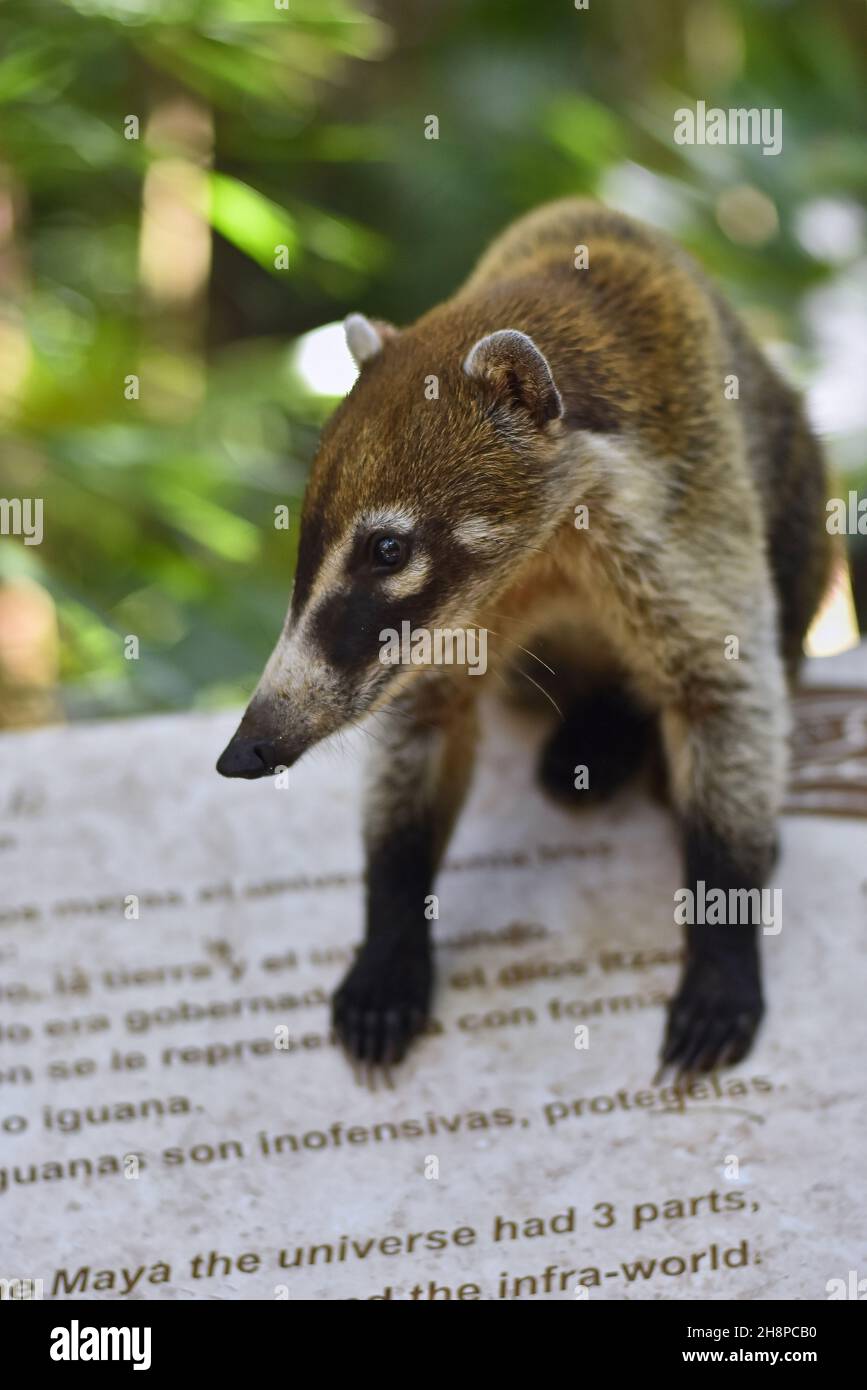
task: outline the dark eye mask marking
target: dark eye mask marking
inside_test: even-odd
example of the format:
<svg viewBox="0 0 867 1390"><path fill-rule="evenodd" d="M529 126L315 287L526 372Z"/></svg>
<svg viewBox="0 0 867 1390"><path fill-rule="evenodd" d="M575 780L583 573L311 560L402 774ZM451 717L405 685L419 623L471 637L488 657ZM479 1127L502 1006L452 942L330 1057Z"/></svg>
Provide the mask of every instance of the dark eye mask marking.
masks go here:
<svg viewBox="0 0 867 1390"><path fill-rule="evenodd" d="M322 600L311 614L311 638L327 663L345 672L361 672L378 659L381 643L379 634L383 629L392 628L399 632L402 621L408 621L414 626L424 626L444 600L447 586L441 577L435 576L416 594L404 599L395 599L382 592L345 590Z"/></svg>

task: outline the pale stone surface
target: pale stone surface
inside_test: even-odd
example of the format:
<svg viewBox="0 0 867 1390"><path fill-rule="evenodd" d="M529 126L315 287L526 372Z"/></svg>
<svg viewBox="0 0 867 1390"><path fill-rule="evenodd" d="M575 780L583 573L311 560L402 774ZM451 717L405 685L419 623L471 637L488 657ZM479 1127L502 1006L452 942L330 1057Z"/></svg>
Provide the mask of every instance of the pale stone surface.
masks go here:
<svg viewBox="0 0 867 1390"><path fill-rule="evenodd" d="M536 1276L535 1296L573 1300L581 1276L592 1299L825 1299L827 1280L867 1274L865 1061L867 1050L867 650L813 665L812 683L838 689L806 701L780 870L782 931L763 940L769 1013L753 1055L684 1102L652 1081L680 935L672 914L681 874L668 816L636 791L599 813L561 811L530 787L541 725L510 712L493 712L478 777L440 883L438 1027L385 1087L363 1088L329 1039L327 997L362 926L358 800L363 734L303 759L286 786L221 781L212 765L234 723L231 715L172 717L48 730L0 738L0 861L5 889L0 924L0 1227L0 1278L43 1279L45 1297L73 1285L88 1296L123 1297L339 1299L474 1285L484 1299L515 1295L514 1278ZM207 1277L210 1252L247 1261ZM274 1050L276 1026L287 1025L292 1050ZM138 1178L123 1176L128 1155L143 1156ZM589 1025L589 1049L576 1050L575 1026ZM124 917L127 895L139 896L139 920ZM130 1053L145 1059L136 1070L119 1067Z"/></svg>

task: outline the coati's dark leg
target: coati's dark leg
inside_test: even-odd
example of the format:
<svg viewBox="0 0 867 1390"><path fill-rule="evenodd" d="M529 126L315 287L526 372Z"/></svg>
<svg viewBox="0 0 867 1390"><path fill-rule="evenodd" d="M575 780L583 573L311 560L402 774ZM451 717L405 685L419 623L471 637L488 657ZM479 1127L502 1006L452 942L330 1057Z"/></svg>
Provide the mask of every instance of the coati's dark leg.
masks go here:
<svg viewBox="0 0 867 1390"><path fill-rule="evenodd" d="M685 885L697 900L714 888L722 889L730 905L730 889L762 889L776 858L776 817L784 783L787 716L782 666L775 651L765 652L756 671L745 658L736 663L727 687L692 692L687 708L665 710L662 723L672 793L683 824ZM759 924L754 913L742 910L743 896L736 913L727 912L724 926L689 920L685 928L686 959L680 985L670 1005L661 1061L684 1072L708 1070L741 1060L750 1048L763 1012L759 949Z"/></svg>
<svg viewBox="0 0 867 1390"><path fill-rule="evenodd" d="M685 927L686 963L678 992L670 1004L662 1060L683 1072L703 1071L740 1061L750 1049L764 1010L757 924L749 921L722 924L689 924ZM751 860L742 847L735 847L715 829L696 819L686 825L686 885L697 893L699 883L725 891L762 887L773 861L773 853Z"/></svg>
<svg viewBox="0 0 867 1390"><path fill-rule="evenodd" d="M557 799L580 805L603 800L612 795L639 770L647 752L654 727L654 717L636 702L622 685L609 685L576 697L566 709L563 722L558 725L543 748L538 769L539 780L546 791ZM576 791L576 768L587 767L587 786L580 791Z"/></svg>
<svg viewBox="0 0 867 1390"><path fill-rule="evenodd" d="M363 1062L386 1065L399 1061L427 1021L433 980L430 905L435 873L471 777L476 728L474 695L451 680L417 679L406 696L397 701L385 728L377 730L377 742L365 795L364 826L366 857L366 934L355 961L333 998L334 1028L349 1055Z"/></svg>

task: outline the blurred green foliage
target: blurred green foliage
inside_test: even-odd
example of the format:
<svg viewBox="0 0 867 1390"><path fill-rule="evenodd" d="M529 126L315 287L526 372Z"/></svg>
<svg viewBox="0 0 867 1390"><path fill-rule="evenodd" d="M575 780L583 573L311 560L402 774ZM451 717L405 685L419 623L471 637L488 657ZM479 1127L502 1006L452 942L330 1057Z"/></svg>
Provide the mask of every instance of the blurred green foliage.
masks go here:
<svg viewBox="0 0 867 1390"><path fill-rule="evenodd" d="M151 0L6 0L0 8L0 402L4 415L0 496L43 496L46 534L39 547L0 537L0 578L31 577L53 597L59 620L63 709L75 716L240 702L259 672L283 618L296 553L298 503L320 423L335 402L297 369L296 338L357 308L403 323L452 291L489 238L523 209L565 193L594 193L669 229L700 257L798 379L816 389L834 461L863 492L865 415L839 376L858 350L857 303L865 298L864 13L861 0L663 0L653 5L594 0L585 12L563 1L370 0ZM784 152L767 158L758 147L676 146L672 112L701 98L709 105L781 108ZM142 643L139 661L124 659L124 637L134 632ZM439 117L439 139L425 140L425 116ZM275 527L275 507L289 505L290 528ZM124 392L131 374L141 381L138 400ZM127 138L129 116L139 118L138 138Z"/></svg>

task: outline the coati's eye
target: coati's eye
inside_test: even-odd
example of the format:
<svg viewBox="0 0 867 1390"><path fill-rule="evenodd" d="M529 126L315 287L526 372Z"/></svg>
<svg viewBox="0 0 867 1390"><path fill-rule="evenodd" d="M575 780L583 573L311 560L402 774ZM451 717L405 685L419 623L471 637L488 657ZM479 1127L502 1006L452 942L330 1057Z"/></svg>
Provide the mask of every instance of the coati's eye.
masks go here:
<svg viewBox="0 0 867 1390"><path fill-rule="evenodd" d="M408 550L407 543L395 536L388 535L377 538L373 543L372 554L374 568L393 571L401 567L406 561Z"/></svg>

